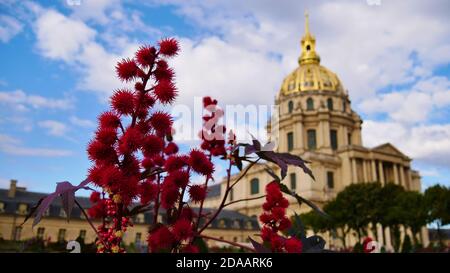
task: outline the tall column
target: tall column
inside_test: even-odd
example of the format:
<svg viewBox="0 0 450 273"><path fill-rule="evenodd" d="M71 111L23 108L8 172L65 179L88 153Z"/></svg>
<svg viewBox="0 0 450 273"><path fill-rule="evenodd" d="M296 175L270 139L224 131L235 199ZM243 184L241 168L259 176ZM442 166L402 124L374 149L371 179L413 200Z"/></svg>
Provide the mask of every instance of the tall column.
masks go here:
<svg viewBox="0 0 450 273"><path fill-rule="evenodd" d="M400 184L404 187L406 187L405 177L404 173L404 169L403 165L401 165L399 166L400 180Z"/></svg>
<svg viewBox="0 0 450 273"><path fill-rule="evenodd" d="M406 189L410 190L412 187L412 173L410 168L408 168L407 170L407 174L408 180L407 178L408 183L407 184Z"/></svg>
<svg viewBox="0 0 450 273"><path fill-rule="evenodd" d="M377 226L377 242L382 245L384 245L383 232L382 225L378 223Z"/></svg>
<svg viewBox="0 0 450 273"><path fill-rule="evenodd" d="M385 245L386 250L392 251L393 249L391 239L390 228L388 227L386 228L385 229L385 236L386 240Z"/></svg>
<svg viewBox="0 0 450 273"><path fill-rule="evenodd" d="M374 158L371 162L372 174L372 181L374 181L375 183L375 181L379 182L381 181L377 181L376 166L376 164Z"/></svg>
<svg viewBox="0 0 450 273"><path fill-rule="evenodd" d="M394 178L394 183L398 185L399 184L398 171L398 167L396 163L393 164Z"/></svg>
<svg viewBox="0 0 450 273"><path fill-rule="evenodd" d="M380 182L382 185L386 185L385 184L384 174L382 161L380 160L378 164L379 164L379 174Z"/></svg>
<svg viewBox="0 0 450 273"><path fill-rule="evenodd" d="M368 169L367 162L368 164L367 160L363 159L363 173L364 181L365 183L369 182L368 173Z"/></svg>
<svg viewBox="0 0 450 273"><path fill-rule="evenodd" d="M294 149L299 149L300 153L304 152L306 149L305 150L304 137L303 139L304 134L303 121L301 120L296 120L296 122L294 126Z"/></svg>
<svg viewBox="0 0 450 273"><path fill-rule="evenodd" d="M358 181L356 165L356 158L352 158L352 181L353 183L357 183Z"/></svg>

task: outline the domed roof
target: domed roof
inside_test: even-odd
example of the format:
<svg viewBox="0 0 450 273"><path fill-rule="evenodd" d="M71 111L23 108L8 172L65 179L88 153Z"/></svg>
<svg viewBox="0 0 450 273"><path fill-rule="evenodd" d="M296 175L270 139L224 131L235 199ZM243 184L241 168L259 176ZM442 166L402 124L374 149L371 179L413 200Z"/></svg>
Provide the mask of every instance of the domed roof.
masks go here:
<svg viewBox="0 0 450 273"><path fill-rule="evenodd" d="M329 91L344 92L343 87L337 75L320 64L320 58L315 49L315 38L309 31L309 21L308 14L305 13L306 20L305 25L305 34L301 41L302 54L299 58L299 67L289 74L284 80L281 87L281 93L285 95L302 91L317 91L322 90Z"/></svg>
<svg viewBox="0 0 450 273"><path fill-rule="evenodd" d="M313 64L300 64L300 66L288 75L284 80L281 87L281 90L284 95L302 91L317 91L321 90L330 91L343 92L343 88L339 79L336 74L332 72L328 69L321 65L312 63Z"/></svg>

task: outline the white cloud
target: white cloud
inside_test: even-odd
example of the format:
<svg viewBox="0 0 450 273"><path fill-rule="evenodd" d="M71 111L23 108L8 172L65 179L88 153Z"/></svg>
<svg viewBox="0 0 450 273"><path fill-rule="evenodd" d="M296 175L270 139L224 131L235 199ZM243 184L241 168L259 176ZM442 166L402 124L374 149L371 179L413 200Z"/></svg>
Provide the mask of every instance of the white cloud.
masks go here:
<svg viewBox="0 0 450 273"><path fill-rule="evenodd" d="M37 122L39 126L45 129L47 129L47 133L50 135L57 136L65 136L68 131L68 127L63 123L53 120L44 120L44 121Z"/></svg>
<svg viewBox="0 0 450 273"><path fill-rule="evenodd" d="M222 105L240 103L245 104L249 103L256 104L269 104L273 103L273 90L279 88L280 80L283 76L279 62L263 53L255 52L227 42L222 40L217 37L208 37L197 42L190 39L180 38L182 51L179 56L172 61L176 72L176 79L177 85L180 91L180 96L177 102L192 104L194 96L202 97L207 95L218 99Z"/></svg>
<svg viewBox="0 0 450 273"><path fill-rule="evenodd" d="M0 151L6 154L18 156L27 156L50 157L56 157L69 156L73 153L70 151L61 149L43 148L34 148L23 146L19 140L8 135L0 134Z"/></svg>
<svg viewBox="0 0 450 273"><path fill-rule="evenodd" d="M95 122L94 122L90 120L82 119L75 116L71 116L70 119L69 119L72 124L80 127L91 128L96 126Z"/></svg>
<svg viewBox="0 0 450 273"><path fill-rule="evenodd" d="M407 155L417 160L441 166L450 166L450 137L450 124L437 125L420 125L409 127L401 123L390 121L380 121L366 120L363 124L363 134L364 144L372 147L385 142L389 142L396 146Z"/></svg>
<svg viewBox="0 0 450 273"><path fill-rule="evenodd" d="M19 33L22 31L23 27L22 23L21 23L16 19L13 17L6 15L0 15L0 40L4 43L6 43Z"/></svg>
<svg viewBox="0 0 450 273"><path fill-rule="evenodd" d="M37 109L45 108L50 109L55 109L64 110L72 108L73 101L69 98L59 99L47 98L42 96L36 95L32 95L28 94L21 90L18 90L9 92L1 91L0 94L0 103L13 108L20 111L27 110L30 108Z"/></svg>
<svg viewBox="0 0 450 273"><path fill-rule="evenodd" d="M38 43L38 47L44 56L54 59L61 59L65 61L73 61L80 52L81 54L82 46L92 41L96 35L96 31L88 27L81 21L70 19L58 12L53 10L47 10L40 15L37 20L35 26Z"/></svg>

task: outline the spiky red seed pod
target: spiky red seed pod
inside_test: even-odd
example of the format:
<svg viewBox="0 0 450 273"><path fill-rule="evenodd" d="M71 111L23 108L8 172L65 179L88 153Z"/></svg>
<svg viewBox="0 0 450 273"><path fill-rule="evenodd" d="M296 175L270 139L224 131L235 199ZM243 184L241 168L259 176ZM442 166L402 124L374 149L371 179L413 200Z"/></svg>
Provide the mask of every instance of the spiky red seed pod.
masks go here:
<svg viewBox="0 0 450 273"><path fill-rule="evenodd" d="M94 184L101 185L102 177L103 166L93 165L88 171L88 176L89 180L93 182Z"/></svg>
<svg viewBox="0 0 450 273"><path fill-rule="evenodd" d="M173 38L166 38L168 39L164 39L159 42L159 46L160 50L159 51L161 54L169 57L174 56L176 55L179 49L179 45L177 40Z"/></svg>
<svg viewBox="0 0 450 273"><path fill-rule="evenodd" d="M145 87L143 83L141 82L136 82L135 85L135 90L140 92L144 92L145 91Z"/></svg>
<svg viewBox="0 0 450 273"><path fill-rule="evenodd" d="M163 250L170 250L175 240L175 239L171 231L165 226L160 226L155 230L150 233L148 238L147 240L149 244L150 248L152 252L157 252Z"/></svg>
<svg viewBox="0 0 450 273"><path fill-rule="evenodd" d="M151 202L152 201L154 201L157 195L158 187L155 183L149 180L147 180L139 186L139 193L142 205L143 204L147 204Z"/></svg>
<svg viewBox="0 0 450 273"><path fill-rule="evenodd" d="M142 138L143 138L142 134L137 128L133 127L129 127L125 132L125 133L120 139L119 152L122 154L126 154L134 152L138 149L139 149L142 144Z"/></svg>
<svg viewBox="0 0 450 273"><path fill-rule="evenodd" d="M110 111L109 111L101 114L98 119L99 119L100 127L105 128L113 128L113 129L117 128L120 124L120 120L118 116L114 113Z"/></svg>
<svg viewBox="0 0 450 273"><path fill-rule="evenodd" d="M126 89L116 90L115 92L111 98L111 102L113 109L117 111L119 114L128 115L133 113L135 104L135 100L133 92L129 90Z"/></svg>
<svg viewBox="0 0 450 273"><path fill-rule="evenodd" d="M117 155L114 149L114 148L109 145L104 144L96 140L89 142L87 150L89 159L93 161L111 162L115 162L116 158L117 160Z"/></svg>
<svg viewBox="0 0 450 273"><path fill-rule="evenodd" d="M101 195L100 192L94 191L93 191L90 196L90 200L92 203L96 203L101 199Z"/></svg>
<svg viewBox="0 0 450 273"><path fill-rule="evenodd" d="M279 221L279 225L278 228L279 230L284 231L290 228L292 224L290 220L286 217L285 217Z"/></svg>
<svg viewBox="0 0 450 273"><path fill-rule="evenodd" d="M179 150L178 146L173 142L169 142L171 143L168 143L164 150L164 152L167 156L168 155L176 154Z"/></svg>
<svg viewBox="0 0 450 273"><path fill-rule="evenodd" d="M146 156L151 156L159 153L163 150L164 146L164 140L157 136L153 135L149 135L144 138L143 143L143 151Z"/></svg>
<svg viewBox="0 0 450 273"><path fill-rule="evenodd" d="M124 157L122 161L122 169L125 175L130 176L139 176L140 174L140 166L139 161L136 157L136 156L132 154Z"/></svg>
<svg viewBox="0 0 450 273"><path fill-rule="evenodd" d="M117 132L115 128L107 127L102 127L104 128L100 128L96 133L96 139L102 143L108 145L113 145L117 139Z"/></svg>
<svg viewBox="0 0 450 273"><path fill-rule="evenodd" d="M169 104L173 102L174 101L177 94L177 91L175 86L171 81L164 79L159 81L157 85L155 86L154 93L155 95L161 103L165 104Z"/></svg>
<svg viewBox="0 0 450 273"><path fill-rule="evenodd" d="M155 59L156 55L156 50L154 47L150 46L144 46L140 47L135 56L136 58L137 63L138 63L144 67L147 67L152 65Z"/></svg>
<svg viewBox="0 0 450 273"><path fill-rule="evenodd" d="M284 208L280 207L276 207L272 208L272 212L271 210L273 216L275 220L280 220L284 218L286 213L286 210Z"/></svg>
<svg viewBox="0 0 450 273"><path fill-rule="evenodd" d="M126 59L122 59L116 66L116 72L119 78L123 81L129 81L133 79L137 76L139 68L137 66L134 60L128 58Z"/></svg>
<svg viewBox="0 0 450 273"><path fill-rule="evenodd" d="M151 107L155 104L156 100L148 93L140 93L137 98L138 103L140 104L141 108L147 109Z"/></svg>
<svg viewBox="0 0 450 273"><path fill-rule="evenodd" d="M270 242L271 248L273 252L281 252L283 251L284 243L284 239L280 236L275 234L271 237Z"/></svg>
<svg viewBox="0 0 450 273"><path fill-rule="evenodd" d="M188 172L183 170L177 170L170 172L169 175L168 175L165 180L169 180L177 186L181 188L185 188L189 182L189 180L190 176Z"/></svg>
<svg viewBox="0 0 450 273"><path fill-rule="evenodd" d="M272 215L267 213L262 213L264 214L261 214L259 218L262 223L267 224L268 224L275 220L274 219Z"/></svg>
<svg viewBox="0 0 450 273"><path fill-rule="evenodd" d="M150 119L151 126L160 134L164 134L163 135L168 133L171 127L173 122L171 116L167 113L159 111L154 113L153 113Z"/></svg>
<svg viewBox="0 0 450 273"><path fill-rule="evenodd" d="M170 68L165 60L159 60L158 59L156 68L154 72L154 76L157 81L166 80L172 81L174 76L174 72L173 69Z"/></svg>
<svg viewBox="0 0 450 273"><path fill-rule="evenodd" d="M285 248L288 253L301 253L302 251L302 242L296 238L292 237L285 240Z"/></svg>
<svg viewBox="0 0 450 273"><path fill-rule="evenodd" d="M193 235L193 227L191 222L186 219L178 219L174 224L172 228L172 231L176 239L176 240L180 241L190 239Z"/></svg>
<svg viewBox="0 0 450 273"><path fill-rule="evenodd" d="M189 155L189 164L195 172L206 176L210 176L214 171L214 166L212 163L203 152L195 149L191 151Z"/></svg>
<svg viewBox="0 0 450 273"><path fill-rule="evenodd" d="M202 201L206 198L207 190L203 185L192 185L189 189L189 194L191 199L194 203L198 203Z"/></svg>
<svg viewBox="0 0 450 273"><path fill-rule="evenodd" d="M167 158L164 164L164 168L167 172L171 172L180 169L188 164L188 157L184 156L172 155Z"/></svg>
<svg viewBox="0 0 450 273"><path fill-rule="evenodd" d="M121 185L126 179L123 175L122 171L114 165L110 165L103 168L102 169L102 175L100 185L103 186L107 186L116 189L120 188Z"/></svg>
<svg viewBox="0 0 450 273"><path fill-rule="evenodd" d="M264 242L265 241L269 241L270 239L274 234L274 233L270 227L264 226L263 228L262 226L261 232L261 236Z"/></svg>
<svg viewBox="0 0 450 273"><path fill-rule="evenodd" d="M155 165L158 166L162 167L164 165L165 161L163 157L159 154L157 154L153 156L152 159Z"/></svg>
<svg viewBox="0 0 450 273"><path fill-rule="evenodd" d="M155 165L152 158L150 157L146 157L142 160L141 164L144 169L148 170L154 167Z"/></svg>
<svg viewBox="0 0 450 273"><path fill-rule="evenodd" d="M174 206L179 197L180 193L179 194L179 189L171 180L165 179L163 183L162 189L161 192L161 204L163 208L168 209Z"/></svg>

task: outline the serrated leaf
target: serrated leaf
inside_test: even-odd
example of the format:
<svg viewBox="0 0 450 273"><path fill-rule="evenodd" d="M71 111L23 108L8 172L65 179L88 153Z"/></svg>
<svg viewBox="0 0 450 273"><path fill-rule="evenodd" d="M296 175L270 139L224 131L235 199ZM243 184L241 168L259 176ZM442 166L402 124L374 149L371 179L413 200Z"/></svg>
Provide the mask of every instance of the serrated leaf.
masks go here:
<svg viewBox="0 0 450 273"><path fill-rule="evenodd" d="M325 240L323 238L317 235L312 235L314 236L311 236L302 240L302 252L305 253L319 253L323 252L326 243Z"/></svg>
<svg viewBox="0 0 450 273"><path fill-rule="evenodd" d="M259 253L271 253L271 250L267 248L261 244L255 241L250 237L248 237L256 252Z"/></svg>
<svg viewBox="0 0 450 273"><path fill-rule="evenodd" d="M41 219L44 214L56 197L60 196L62 198L62 202L63 208L67 215L67 219L70 220L70 214L72 210L74 204L75 198L75 192L81 188L93 190L86 186L90 181L86 179L76 186L74 186L69 182L65 181L57 183L55 191L46 197L37 205L36 212L32 227L33 227L39 223Z"/></svg>

